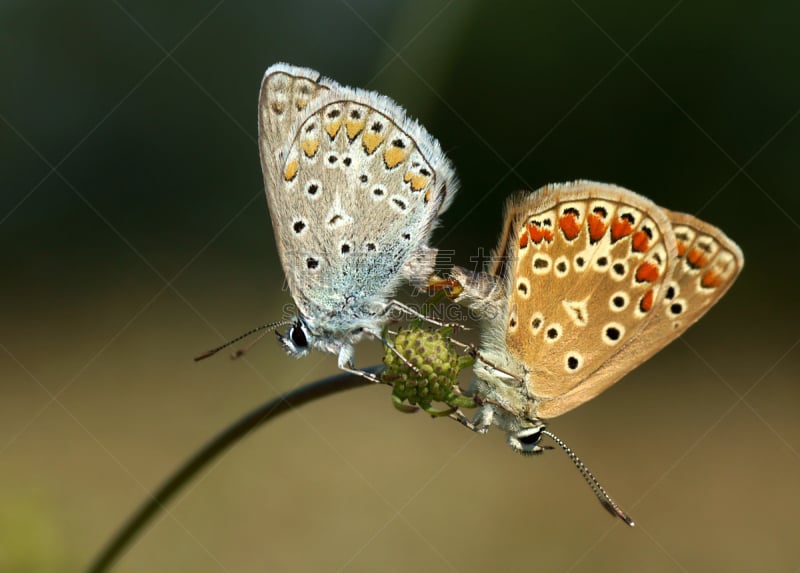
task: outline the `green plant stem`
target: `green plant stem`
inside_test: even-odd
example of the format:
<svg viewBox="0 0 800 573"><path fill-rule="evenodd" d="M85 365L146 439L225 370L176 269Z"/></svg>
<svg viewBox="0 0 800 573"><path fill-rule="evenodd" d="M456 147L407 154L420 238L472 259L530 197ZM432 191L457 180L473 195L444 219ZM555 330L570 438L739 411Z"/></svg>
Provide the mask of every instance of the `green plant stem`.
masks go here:
<svg viewBox="0 0 800 573"><path fill-rule="evenodd" d="M176 494L195 477L214 459L258 427L292 409L313 401L347 390L368 385L363 378L350 374L340 374L303 386L274 398L245 415L218 434L184 463L138 510L106 545L88 569L87 573L100 573L108 571L115 561L119 558L135 539ZM375 366L365 370L374 373L380 371L383 367Z"/></svg>

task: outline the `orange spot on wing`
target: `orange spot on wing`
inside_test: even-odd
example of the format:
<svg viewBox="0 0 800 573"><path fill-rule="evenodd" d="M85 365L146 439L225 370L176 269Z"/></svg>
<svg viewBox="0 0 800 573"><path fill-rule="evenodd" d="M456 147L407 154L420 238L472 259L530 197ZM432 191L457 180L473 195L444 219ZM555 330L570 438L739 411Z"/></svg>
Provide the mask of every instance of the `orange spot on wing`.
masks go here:
<svg viewBox="0 0 800 573"><path fill-rule="evenodd" d="M707 261L706 257L700 249L694 248L687 253L686 258L690 266L694 268L700 268L706 265Z"/></svg>
<svg viewBox="0 0 800 573"><path fill-rule="evenodd" d="M428 189L425 194L424 197L424 203L426 203L426 204L430 201L432 193L432 189Z"/></svg>
<svg viewBox="0 0 800 573"><path fill-rule="evenodd" d="M596 242L600 240L607 230L607 225L603 222L601 218L594 214L589 214L587 217L591 242Z"/></svg>
<svg viewBox="0 0 800 573"><path fill-rule="evenodd" d="M537 244L541 243L543 239L548 242L552 242L553 238L552 231L548 229L535 224L528 224L528 232L532 241Z"/></svg>
<svg viewBox="0 0 800 573"><path fill-rule="evenodd" d="M632 242L632 250L639 252L644 252L648 250L649 244L649 238L647 234L643 231L638 231L633 235Z"/></svg>
<svg viewBox="0 0 800 573"><path fill-rule="evenodd" d="M384 162L389 169L393 168L406 159L408 152L404 148L396 147L389 147L384 153Z"/></svg>
<svg viewBox="0 0 800 573"><path fill-rule="evenodd" d="M574 213L568 213L559 218L559 227L562 231L566 239L571 241L576 238L580 231L580 227L578 223L577 218Z"/></svg>
<svg viewBox="0 0 800 573"><path fill-rule="evenodd" d="M677 251L677 255L680 257L684 256L687 250L687 246L686 243L680 240L676 240Z"/></svg>
<svg viewBox="0 0 800 573"><path fill-rule="evenodd" d="M336 120L332 121L324 126L325 131L326 131L331 139L334 139L340 129L342 122L340 118Z"/></svg>
<svg viewBox="0 0 800 573"><path fill-rule="evenodd" d="M632 228L630 221L628 219L620 218L616 218L611 225L611 238L613 243L631 234Z"/></svg>
<svg viewBox="0 0 800 573"><path fill-rule="evenodd" d="M723 279L717 272L713 271L708 271L702 276L700 285L704 288L714 288L719 286L723 283Z"/></svg>
<svg viewBox="0 0 800 573"><path fill-rule="evenodd" d="M642 312L646 312L650 311L653 305L654 293L652 289L649 289L645 294L640 301L639 307Z"/></svg>
<svg viewBox="0 0 800 573"><path fill-rule="evenodd" d="M359 120L354 120L348 119L345 123L346 131L348 139L353 140L364 128L366 124L366 118Z"/></svg>
<svg viewBox="0 0 800 573"><path fill-rule="evenodd" d="M304 153L307 157L312 158L316 153L320 145L319 141L315 139L306 139L301 145Z"/></svg>
<svg viewBox="0 0 800 573"><path fill-rule="evenodd" d="M298 169L298 162L296 159L289 162L286 166L284 172L284 177L285 181L292 181L295 177L297 173Z"/></svg>
<svg viewBox="0 0 800 573"><path fill-rule="evenodd" d="M411 184L412 191L421 191L428 184L429 178L423 175L414 173L409 171L405 173L404 178L404 182Z"/></svg>
<svg viewBox="0 0 800 573"><path fill-rule="evenodd" d="M364 150L367 154L367 155L371 155L375 150L383 141L386 137L382 135L371 131L362 135L362 143Z"/></svg>
<svg viewBox="0 0 800 573"><path fill-rule="evenodd" d="M659 272L658 268L655 264L648 262L644 262L636 270L635 278L637 282L654 282L659 276Z"/></svg>
<svg viewBox="0 0 800 573"><path fill-rule="evenodd" d="M519 246L521 249L527 247L529 240L529 234L526 232L520 237L519 242Z"/></svg>

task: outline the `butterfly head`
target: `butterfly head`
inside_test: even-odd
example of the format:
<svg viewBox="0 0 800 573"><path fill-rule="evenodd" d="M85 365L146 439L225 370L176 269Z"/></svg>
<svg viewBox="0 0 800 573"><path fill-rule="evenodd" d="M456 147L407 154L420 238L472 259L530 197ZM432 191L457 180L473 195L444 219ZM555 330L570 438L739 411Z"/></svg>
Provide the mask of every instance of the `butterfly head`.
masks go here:
<svg viewBox="0 0 800 573"><path fill-rule="evenodd" d="M507 438L509 446L516 451L524 455L533 455L541 453L547 449L552 449L552 446L546 446L541 444L541 440L546 426L541 421L537 420L532 422L534 425L507 433Z"/></svg>
<svg viewBox="0 0 800 573"><path fill-rule="evenodd" d="M310 351L312 344L313 337L306 324L299 316L295 321L291 323L285 335L281 335L280 333L276 333L279 341L284 349L289 355L299 358L307 355Z"/></svg>
<svg viewBox="0 0 800 573"><path fill-rule="evenodd" d="M481 410L476 418L478 426L486 429L490 426L494 425L507 432L507 442L513 450L524 455L535 455L552 448L552 446L542 444L542 437L550 434L546 430L546 425L544 421L519 408L512 406L515 402L511 395L504 396L490 390L489 394L483 394L480 389L480 384L476 384L477 401L482 404Z"/></svg>

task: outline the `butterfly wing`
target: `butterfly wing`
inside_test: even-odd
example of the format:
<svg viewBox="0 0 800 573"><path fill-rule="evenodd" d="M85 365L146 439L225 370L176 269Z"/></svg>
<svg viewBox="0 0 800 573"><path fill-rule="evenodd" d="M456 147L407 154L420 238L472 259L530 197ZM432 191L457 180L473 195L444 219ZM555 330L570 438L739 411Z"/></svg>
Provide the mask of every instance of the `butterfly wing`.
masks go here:
<svg viewBox="0 0 800 573"><path fill-rule="evenodd" d="M647 331L657 309L661 308L668 278L672 275L676 253L675 237L666 214L651 201L623 188L591 182L577 182L572 184L549 186L533 194L513 198L509 204L500 255L493 271L504 276L508 303L505 319L505 351L524 374L529 396L535 400L535 415L544 418L556 416L599 393L636 364L638 360L630 353L631 344ZM610 363L619 364L614 379L597 377Z"/></svg>
<svg viewBox="0 0 800 573"><path fill-rule="evenodd" d="M596 220L583 221L583 231L591 239L594 227L596 236L604 226L607 234L595 245L592 270L599 271L598 263L615 234L628 209L638 210L642 223L617 244L629 246L612 248L612 255L623 255L619 262L626 263L626 273L621 282L614 271L618 261L610 260L607 272L573 278L575 284L567 289L558 287L557 272L543 274L531 291L545 293L543 310L527 310L531 305L517 305L519 322L530 316L532 320L558 311L557 301L564 307L560 326L567 325L553 343L548 343L546 330L544 340L526 341L509 329L507 337L508 352L531 370L528 386L538 402L536 414L544 419L557 416L593 398L677 337L709 310L730 287L743 266L743 257L737 245L716 228L689 215L659 209L642 197L625 190L618 196L603 194L600 205L616 208L616 219L601 227ZM569 206L566 197L560 194L557 212L562 218ZM660 239L651 238L645 227L651 220L659 229ZM636 235L643 230L651 240L647 252L640 252L642 235ZM548 253L547 241L532 242L536 252ZM658 267L658 276L652 281L642 279L653 275L651 263ZM615 328L621 335L616 343L608 338ZM562 238L566 238L563 217L560 222ZM658 261L666 254L668 259L663 268ZM554 242L560 254L567 247ZM584 306L582 295L591 292ZM592 189L583 189L578 195L591 193ZM527 274L520 271L517 282ZM541 218L541 212L531 216ZM667 219L670 228L663 227ZM588 212L593 209L590 199ZM579 319L583 314L585 325Z"/></svg>
<svg viewBox="0 0 800 573"><path fill-rule="evenodd" d="M709 310L729 289L743 268L744 258L740 248L719 229L688 214L665 210L673 229L676 239L678 263L667 286L662 310L649 328L655 331L664 341L656 345L659 349L681 334Z"/></svg>
<svg viewBox="0 0 800 573"><path fill-rule="evenodd" d="M454 171L438 145L422 126L407 118L404 111L390 99L375 93L343 87L313 71L279 64L267 70L262 86L259 119L260 150L269 206L280 255L292 295L301 313L310 320L324 317L327 327L347 329L375 312L375 304L385 302L403 279L423 280L433 269L435 251L426 246L439 214L448 206L455 192Z"/></svg>
<svg viewBox="0 0 800 573"><path fill-rule="evenodd" d="M539 410L541 417L552 417L565 412L592 398L614 383L634 367L649 358L680 335L701 317L726 293L741 271L744 259L739 247L720 230L690 215L663 210L671 222L676 241L676 262L673 273L665 285L664 297L643 331L616 355L612 357L582 385L561 396L555 401L544 404Z"/></svg>
<svg viewBox="0 0 800 573"><path fill-rule="evenodd" d="M288 144L293 138L297 122L308 116L310 104L329 91L330 87L321 83L323 79L319 73L310 69L279 63L268 68L262 81L259 103L259 146L270 211L274 212L273 203L275 195L272 191L278 187Z"/></svg>

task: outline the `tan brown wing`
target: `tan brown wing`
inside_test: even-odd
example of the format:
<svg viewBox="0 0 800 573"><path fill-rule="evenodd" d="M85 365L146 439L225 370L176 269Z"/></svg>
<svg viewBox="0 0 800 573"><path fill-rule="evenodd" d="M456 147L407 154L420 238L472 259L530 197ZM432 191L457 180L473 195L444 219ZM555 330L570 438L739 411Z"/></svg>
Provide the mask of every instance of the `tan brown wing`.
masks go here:
<svg viewBox="0 0 800 573"><path fill-rule="evenodd" d="M743 268L744 258L740 248L719 229L688 214L666 211L671 222L676 239L679 262L668 285L658 323L650 328L657 328L665 340L659 347L663 346L683 332L711 308L729 289Z"/></svg>
<svg viewBox="0 0 800 573"><path fill-rule="evenodd" d="M671 223L676 241L677 264L666 286L664 297L643 331L618 353L610 358L600 369L579 386L555 400L542 403L538 409L538 414L545 418L557 416L589 400L613 384L634 367L648 359L677 337L709 310L728 290L742 269L744 261L740 248L720 230L690 215L663 210Z"/></svg>
<svg viewBox="0 0 800 573"><path fill-rule="evenodd" d="M621 187L589 182L579 182L565 185L549 186L535 193L514 199L508 209L505 250L507 261L504 269L509 306L506 321L506 349L510 357L522 366L529 393L537 403L540 412L573 391L598 393L612 382L601 387L593 374L618 355L626 353L628 370L637 364L625 350L648 326L656 309L661 307L666 281L672 274L676 250L674 234L664 212L649 200Z"/></svg>

